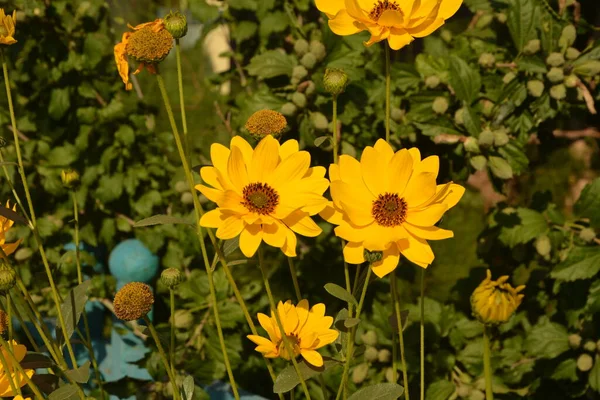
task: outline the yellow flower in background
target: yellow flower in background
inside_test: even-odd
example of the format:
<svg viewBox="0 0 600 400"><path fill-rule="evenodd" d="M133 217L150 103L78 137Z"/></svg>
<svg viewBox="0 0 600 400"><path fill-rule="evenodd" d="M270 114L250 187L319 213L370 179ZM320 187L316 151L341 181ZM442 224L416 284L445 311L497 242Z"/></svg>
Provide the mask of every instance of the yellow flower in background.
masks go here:
<svg viewBox="0 0 600 400"><path fill-rule="evenodd" d="M13 253L17 248L21 242L21 239L15 242L11 243L6 243L6 234L9 229L14 225L14 221L7 218L7 217L0 215L0 245L5 255L7 256ZM11 209L9 201L7 201L6 206L7 209ZM12 211L16 211L16 204L12 206Z"/></svg>
<svg viewBox="0 0 600 400"><path fill-rule="evenodd" d="M439 168L438 156L431 156L422 160L418 148L405 149L395 152L387 142L380 138L375 145L364 149L360 162L348 155L341 155L338 164L332 164L329 171L332 201L321 213L322 217L337 226L334 233L348 242L343 251L345 260L353 265L365 262L364 251L382 252L382 258L372 264L373 272L381 278L396 268L401 254L414 263L425 268L435 259L427 240L439 240L453 237L453 232L435 226L446 211L456 205L464 193L464 187L451 183L436 185Z"/></svg>
<svg viewBox="0 0 600 400"><path fill-rule="evenodd" d="M285 303L279 302L277 310L289 343L293 347L294 357L300 355L311 365L318 367L323 366L323 358L316 350L333 342L337 339L339 332L330 328L334 320L332 316L325 316L326 306L321 303L314 305L309 311L309 304L307 300L301 300L296 307L289 300ZM270 317L262 313L258 313L258 319L262 327L267 331L268 339L258 335L247 335L249 339L258 345L255 350L261 353L268 358L275 358L279 357L289 360L290 356L287 351L283 342L282 336L273 311Z"/></svg>
<svg viewBox="0 0 600 400"><path fill-rule="evenodd" d="M20 395L18 395L12 400L32 400L31 397L24 398Z"/></svg>
<svg viewBox="0 0 600 400"><path fill-rule="evenodd" d="M525 289L525 284L514 288L507 282L509 276L503 276L493 282L491 271L487 269L487 275L483 282L476 288L471 297L471 304L474 315L484 324L498 324L506 322L513 314L522 302L524 295L518 293Z"/></svg>
<svg viewBox="0 0 600 400"><path fill-rule="evenodd" d="M26 377L17 370L11 360L12 360L6 349L2 348L1 350L7 365L7 370L0 363L0 397L16 396L17 394L13 392L10 383L11 375L14 384L20 388L26 384ZM12 352L16 360L20 362L23 360L27 352L26 347L17 343L15 340L11 341L12 347ZM26 369L24 372L30 379L34 373L34 369Z"/></svg>
<svg viewBox="0 0 600 400"><path fill-rule="evenodd" d="M328 16L330 28L335 34L345 36L368 30L372 37L364 44L368 46L387 39L391 48L397 50L409 44L416 38L428 36L444 24L446 20L455 14L462 4L462 0L315 0L317 8Z"/></svg>
<svg viewBox="0 0 600 400"><path fill-rule="evenodd" d="M208 186L200 184L195 187L209 199L217 204L218 208L204 214L200 221L202 227L217 228L216 237L224 240L239 237L240 248L246 257L252 257L262 241L271 246L279 248L288 256L296 256L297 234L310 237L318 236L322 231L311 218L326 206L327 201L322 195L328 186L324 167L310 167L310 153L300 150L297 140L289 140L281 144L271 136L265 136L253 150L248 142L236 135L230 142L230 149L220 144L212 144L211 149L212 167L203 167L200 172L203 180Z"/></svg>
<svg viewBox="0 0 600 400"><path fill-rule="evenodd" d="M163 20L159 19L154 21L145 23L135 26L127 25L133 32L125 32L122 37L122 41L114 46L114 54L117 67L119 73L128 90L132 90L132 85L129 81L129 69L128 56L140 63L134 74L137 74L145 68L151 73L156 74L156 64L163 60L171 50L173 41L173 37L166 29Z"/></svg>
<svg viewBox="0 0 600 400"><path fill-rule="evenodd" d="M16 23L16 9L12 15L6 15L4 9L0 9L0 44L7 45L11 45L17 42L14 38Z"/></svg>

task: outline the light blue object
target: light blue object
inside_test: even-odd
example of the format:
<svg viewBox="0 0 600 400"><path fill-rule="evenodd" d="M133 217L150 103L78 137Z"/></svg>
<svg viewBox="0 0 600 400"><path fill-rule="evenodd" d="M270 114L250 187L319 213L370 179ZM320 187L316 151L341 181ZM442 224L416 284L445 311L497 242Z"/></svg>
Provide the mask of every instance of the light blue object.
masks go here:
<svg viewBox="0 0 600 400"><path fill-rule="evenodd" d="M234 400L235 398L233 395L230 384L221 381L217 381L204 388L211 400ZM269 400L261 396L254 395L243 390L240 390L240 400Z"/></svg>
<svg viewBox="0 0 600 400"><path fill-rule="evenodd" d="M147 370L140 367L134 363L142 359L150 350L146 348L143 340L129 331L127 327L119 322L115 322L112 330L110 343L106 347L107 355L100 364L99 368L106 382L114 382L126 377L142 380L153 380ZM122 335L116 329L118 329L128 332Z"/></svg>
<svg viewBox="0 0 600 400"><path fill-rule="evenodd" d="M112 251L109 258L109 270L121 286L130 282L143 282L148 283L156 276L159 266L159 258L155 255L140 241L136 239L128 239L118 244Z"/></svg>

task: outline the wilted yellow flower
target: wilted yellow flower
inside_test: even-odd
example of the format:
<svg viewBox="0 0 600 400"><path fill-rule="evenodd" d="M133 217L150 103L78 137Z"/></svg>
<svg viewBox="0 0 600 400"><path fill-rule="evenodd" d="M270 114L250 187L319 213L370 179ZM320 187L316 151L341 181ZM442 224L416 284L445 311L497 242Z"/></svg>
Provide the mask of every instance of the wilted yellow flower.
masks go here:
<svg viewBox="0 0 600 400"><path fill-rule="evenodd" d="M150 287L146 284L139 282L131 282L124 285L116 294L114 300L114 312L117 317L118 318L125 321L133 321L141 318L148 314L151 309L154 302L154 296Z"/></svg>
<svg viewBox="0 0 600 400"><path fill-rule="evenodd" d="M314 366L319 367L323 365L323 358L316 350L333 342L337 339L339 332L330 328L334 320L331 316L325 316L325 305L321 303L314 305L309 311L309 304L307 300L301 300L296 307L289 300L285 303L279 302L277 309L279 316L289 343L293 348L294 357L301 355L309 363ZM273 311L270 317L262 313L258 313L258 319L261 325L268 333L269 339L256 335L247 335L249 339L258 345L255 350L262 353L266 358L275 358L279 357L290 360L290 356L285 347L280 330Z"/></svg>
<svg viewBox="0 0 600 400"><path fill-rule="evenodd" d="M330 29L336 34L344 36L354 34L366 30L372 35L365 45L369 46L373 44L387 39L391 48L397 50L411 43L414 39L427 36L444 24L445 20L453 16L462 4L462 0L315 0L317 8L328 16Z"/></svg>
<svg viewBox="0 0 600 400"><path fill-rule="evenodd" d="M297 233L304 236L313 237L320 235L321 230L311 218L325 207L327 201L322 195L328 187L328 182L325 178L325 167L310 167L310 153L300 150L297 140L289 140L280 145L278 141L271 136L264 137L254 149L241 136L235 136L230 143L231 150L220 144L212 144L211 149L212 167L203 167L200 172L202 178L209 186L197 185L196 189L217 204L218 208L204 214L200 221L202 227L217 228L216 237L225 240L239 236L240 248L246 257L252 257L263 240L269 245L280 249L288 256L296 256Z"/></svg>
<svg viewBox="0 0 600 400"><path fill-rule="evenodd" d="M7 45L11 45L17 42L13 36L15 32L16 22L16 10L14 10L12 15L6 15L4 9L0 9L0 44Z"/></svg>
<svg viewBox="0 0 600 400"><path fill-rule="evenodd" d="M138 74L146 67L150 73L156 74L156 64L163 60L168 54L172 47L173 37L165 28L164 22L160 18L154 21L145 23L135 26L128 25L132 32L125 32L122 37L122 41L114 46L114 54L117 67L119 73L128 90L132 90L132 85L129 81L129 71L128 56L140 63L134 74Z"/></svg>
<svg viewBox="0 0 600 400"><path fill-rule="evenodd" d="M2 352L8 368L6 370L0 362L0 397L8 397L17 395L12 389L10 383L11 376L14 384L19 387L23 387L26 383L25 375L21 374L16 368L6 349L2 347ZM27 352L26 346L18 344L15 340L11 341L12 347L12 352L15 358L18 362L22 361ZM24 372L30 379L34 373L34 369L26 369Z"/></svg>
<svg viewBox="0 0 600 400"><path fill-rule="evenodd" d="M372 263L373 273L382 278L396 268L401 254L417 265L426 268L434 259L434 254L426 240L439 240L453 237L453 232L435 226L446 211L456 205L464 193L464 188L451 182L440 185L435 185L439 169L439 157L431 156L422 160L418 148L405 149L395 152L387 142L380 138L375 145L364 149L360 162L348 155L341 155L338 163L331 165L329 171L332 201L320 215L337 226L334 233L348 242L343 251L345 260L353 265L365 262L365 250L372 252L382 252L382 256Z"/></svg>
<svg viewBox="0 0 600 400"><path fill-rule="evenodd" d="M21 238L15 242L11 243L6 243L6 234L9 229L14 225L14 221L7 218L7 217L0 215L0 245L2 249L4 254L7 256L13 253L17 248L21 242ZM7 209L11 209L9 200L7 201L6 206ZM11 211L16 211L16 204L14 204ZM0 253L0 257L2 256Z"/></svg>
<svg viewBox="0 0 600 400"><path fill-rule="evenodd" d="M279 137L287 127L287 121L283 114L272 110L264 109L256 112L250 116L245 125L246 130L256 139L259 140L268 135L271 135L275 137Z"/></svg>
<svg viewBox="0 0 600 400"><path fill-rule="evenodd" d="M491 271L487 269L487 275L485 280L476 288L471 297L471 304L474 315L484 324L498 324L506 322L510 318L521 303L524 295L519 293L526 287L523 285L513 288L507 281L509 276L503 276L493 282Z"/></svg>

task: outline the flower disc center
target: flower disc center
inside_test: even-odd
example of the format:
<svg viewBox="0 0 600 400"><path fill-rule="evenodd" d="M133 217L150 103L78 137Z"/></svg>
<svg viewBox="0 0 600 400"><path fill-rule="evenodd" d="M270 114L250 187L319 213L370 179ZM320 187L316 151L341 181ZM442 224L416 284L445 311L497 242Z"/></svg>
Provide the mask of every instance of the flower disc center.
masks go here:
<svg viewBox="0 0 600 400"><path fill-rule="evenodd" d="M163 60L168 54L172 47L173 37L167 30L162 29L157 32L154 31L152 27L147 26L132 33L127 43L126 48L127 55L130 56L139 62L153 63L157 63Z"/></svg>
<svg viewBox="0 0 600 400"><path fill-rule="evenodd" d="M400 8L396 1L384 0L378 0L377 2L369 14L370 18L375 21L378 21L384 11L391 10L396 11L400 11Z"/></svg>
<svg viewBox="0 0 600 400"><path fill-rule="evenodd" d="M402 224L406 218L407 204L405 200L394 193L387 193L383 194L380 194L377 199L373 202L372 215L377 223L382 226L389 227L398 226Z"/></svg>
<svg viewBox="0 0 600 400"><path fill-rule="evenodd" d="M276 206L279 204L279 196L275 190L267 184L258 182L260 183L252 183L243 188L243 199L242 204L250 211L263 215L267 215L275 211Z"/></svg>
<svg viewBox="0 0 600 400"><path fill-rule="evenodd" d="M289 344L293 350L294 356L300 353L300 338L294 334L286 335ZM280 340L277 346L280 352L281 356L285 359L291 359L288 353L284 341Z"/></svg>

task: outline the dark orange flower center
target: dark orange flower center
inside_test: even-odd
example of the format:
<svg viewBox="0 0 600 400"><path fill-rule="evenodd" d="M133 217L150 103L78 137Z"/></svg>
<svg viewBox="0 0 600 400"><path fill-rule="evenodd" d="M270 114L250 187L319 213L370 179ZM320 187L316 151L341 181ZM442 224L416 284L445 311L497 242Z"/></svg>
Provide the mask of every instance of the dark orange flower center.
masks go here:
<svg viewBox="0 0 600 400"><path fill-rule="evenodd" d="M400 11L400 8L396 1L384 0L378 0L377 2L369 14L370 18L375 21L378 21L381 16L383 12L389 10Z"/></svg>
<svg viewBox="0 0 600 400"><path fill-rule="evenodd" d="M147 26L132 33L127 43L126 48L127 55L130 56L139 62L152 63L157 63L163 60L168 54L172 47L173 37L166 29L162 29L157 32L154 31L152 27Z"/></svg>
<svg viewBox="0 0 600 400"><path fill-rule="evenodd" d="M405 221L407 209L407 204L405 200L394 193L387 193L383 194L380 194L377 199L373 202L372 215L377 223L382 226L387 227L399 226Z"/></svg>
<svg viewBox="0 0 600 400"><path fill-rule="evenodd" d="M251 183L244 187L243 192L243 199L242 204L250 211L263 215L267 215L274 212L276 207L279 203L279 196L275 190L270 186L267 183Z"/></svg>
<svg viewBox="0 0 600 400"><path fill-rule="evenodd" d="M295 355L300 353L300 345L301 339L295 334L289 334L291 335L286 335L289 343L290 347ZM277 347L282 357L287 359L289 357L284 341L280 340Z"/></svg>

